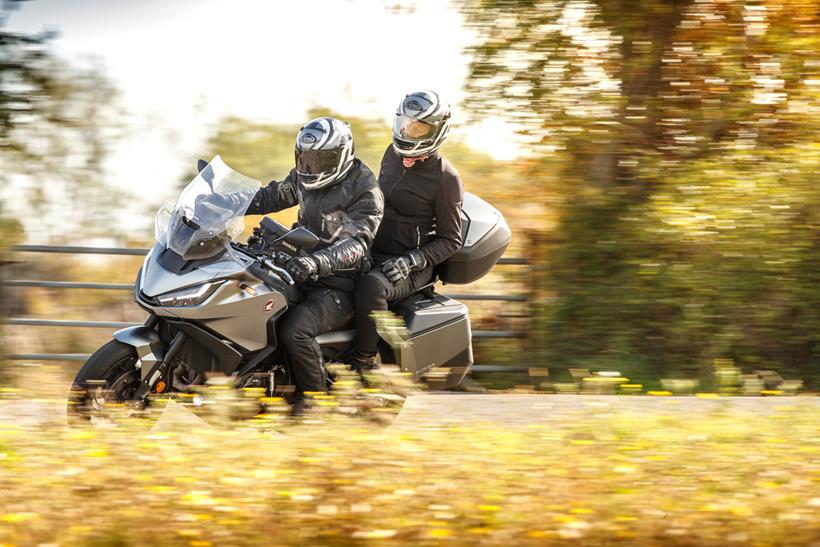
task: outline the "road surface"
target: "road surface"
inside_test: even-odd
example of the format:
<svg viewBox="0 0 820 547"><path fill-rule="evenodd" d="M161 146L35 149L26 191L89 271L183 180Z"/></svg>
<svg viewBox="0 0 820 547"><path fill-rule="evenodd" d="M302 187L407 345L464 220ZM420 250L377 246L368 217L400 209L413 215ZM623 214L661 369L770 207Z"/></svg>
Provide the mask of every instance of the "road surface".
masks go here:
<svg viewBox="0 0 820 547"><path fill-rule="evenodd" d="M502 394L423 393L410 396L393 423L392 428L405 428L459 425L491 424L508 428L519 428L537 425L546 425L593 412L599 415L617 411L639 414L650 413L657 415L690 416L696 418L711 412L730 412L739 415L778 413L789 407L810 405L820 410L820 397L810 396L782 397L743 397L703 398L692 396L669 396L665 397L645 396L520 394ZM12 423L22 426L35 426L64 422L65 406L62 402L36 400L0 400L0 423ZM165 425L199 419L179 405L170 405L161 419Z"/></svg>

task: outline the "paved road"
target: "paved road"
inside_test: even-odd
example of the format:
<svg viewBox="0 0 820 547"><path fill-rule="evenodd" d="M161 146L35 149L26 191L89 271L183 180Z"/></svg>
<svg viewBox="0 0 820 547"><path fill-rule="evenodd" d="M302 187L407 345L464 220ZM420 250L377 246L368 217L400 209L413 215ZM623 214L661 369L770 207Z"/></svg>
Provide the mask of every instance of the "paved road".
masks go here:
<svg viewBox="0 0 820 547"><path fill-rule="evenodd" d="M820 410L820 397L752 397L710 398L668 396L664 397L647 396L506 394L474 394L431 393L412 396L406 402L393 427L410 427L415 424L432 425L489 423L509 427L522 427L539 424L548 424L592 411L603 414L612 411L621 411L639 414L647 413L697 417L714 411L729 411L739 416L751 414L773 414L787 407L810 405Z"/></svg>
<svg viewBox="0 0 820 547"><path fill-rule="evenodd" d="M709 399L694 397L611 396L601 395L477 394L442 393L425 393L411 396L405 403L400 414L393 423L393 428L406 428L466 424L488 423L514 428L553 423L593 411L600 416L612 411L624 411L638 414L647 413L698 417L710 412L721 411L736 413L740 417L750 414L771 414L782 411L786 407L810 405L820 410L820 397L738 397ZM31 426L64 423L65 404L51 401L18 400L14 401L0 401L0 423L13 423L23 426ZM192 419L198 422L198 418L179 405L170 405L162 418L162 424L185 423Z"/></svg>

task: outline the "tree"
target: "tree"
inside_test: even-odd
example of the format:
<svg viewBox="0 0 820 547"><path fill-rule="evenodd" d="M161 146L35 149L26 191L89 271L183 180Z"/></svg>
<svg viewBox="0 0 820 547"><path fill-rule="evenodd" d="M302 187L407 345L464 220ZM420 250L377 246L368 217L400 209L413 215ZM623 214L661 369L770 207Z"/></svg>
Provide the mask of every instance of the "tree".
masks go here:
<svg viewBox="0 0 820 547"><path fill-rule="evenodd" d="M475 111L490 111L516 120L546 160L554 150L563 160L558 245L543 250L537 258L550 265L541 280L535 341L551 364L630 368L639 375L659 376L699 370L707 376L714 358L729 358L748 368L775 367L808 377L820 362L816 283L818 199L812 180L820 159L812 140L820 120L817 107L820 33L819 2L644 0L552 1L466 0L460 2L469 25L478 31L469 78L470 100Z"/></svg>
<svg viewBox="0 0 820 547"><path fill-rule="evenodd" d="M0 23L0 159L3 167L0 177L3 197L8 201L7 213L30 220L36 214L38 230L54 238L63 234L108 235L117 230L110 216L119 194L103 181L103 163L109 149L119 132L119 112L116 102L116 92L99 68L75 68L56 58L50 51L50 41L56 36L52 31L31 35L8 31L4 25L10 11L21 4L22 0L13 0L3 4Z"/></svg>
<svg viewBox="0 0 820 547"><path fill-rule="evenodd" d="M6 261L9 246L23 241L25 224L56 240L73 241L78 233L86 235L110 235L117 232L110 220L117 193L103 182L103 162L110 144L117 132L116 92L99 69L80 69L68 66L49 51L53 33L26 34L9 31L5 24L11 11L22 4L22 0L5 0L0 8L0 265ZM0 303L9 304L6 296L0 294Z"/></svg>

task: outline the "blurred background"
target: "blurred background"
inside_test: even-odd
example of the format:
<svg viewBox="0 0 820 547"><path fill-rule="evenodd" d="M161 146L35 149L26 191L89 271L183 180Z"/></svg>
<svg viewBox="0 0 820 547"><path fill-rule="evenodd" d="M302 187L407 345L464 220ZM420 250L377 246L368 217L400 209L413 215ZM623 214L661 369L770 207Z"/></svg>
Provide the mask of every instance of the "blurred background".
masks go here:
<svg viewBox="0 0 820 547"><path fill-rule="evenodd" d="M390 139L390 124L398 101L411 89L437 89L454 107L454 130L442 151L460 171L467 188L501 209L515 234L506 256L527 258L527 265L501 265L473 287L444 287L444 293L515 296L508 300L469 300L474 330L497 334L475 340L477 363L550 370L535 386L551 390L578 371L617 371L649 390L671 379L696 381L702 391L761 371L816 388L820 379L820 193L815 183L820 164L820 0L472 0L397 2L376 0L300 2L197 0L107 2L100 0L4 0L0 14L0 272L0 311L9 318L128 322L143 319L129 291L27 286L19 280L131 284L141 257L21 252L15 244L146 248L153 243L153 213L194 175L195 160L220 154L229 165L263 182L283 178L293 163L292 142L300 123L319 114L332 114L352 123L359 156L375 170ZM91 353L113 330L35 326L14 320L4 326L0 354ZM494 388L521 384L520 375L503 373L477 379ZM291 223L293 210L274 217ZM79 363L65 363L69 375Z"/></svg>

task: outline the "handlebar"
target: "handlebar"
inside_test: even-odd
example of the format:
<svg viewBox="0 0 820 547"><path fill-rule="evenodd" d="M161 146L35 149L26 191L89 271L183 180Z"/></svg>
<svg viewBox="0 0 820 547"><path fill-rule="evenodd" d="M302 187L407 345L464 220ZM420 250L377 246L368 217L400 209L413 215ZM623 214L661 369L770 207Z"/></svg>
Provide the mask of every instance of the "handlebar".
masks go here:
<svg viewBox="0 0 820 547"><path fill-rule="evenodd" d="M272 271L276 273L286 281L290 285L294 285L295 282L288 272L283 268L279 267L268 258L261 258L260 261L263 265Z"/></svg>
<svg viewBox="0 0 820 547"><path fill-rule="evenodd" d="M253 235L248 240L247 245L242 245L243 250L254 257L265 267L276 274L291 286L296 282L283 266L292 258L300 256L304 249L313 249L318 243L320 239L307 229L299 227L289 230L279 223L265 216L253 231ZM311 278L313 282L319 277L314 274Z"/></svg>

